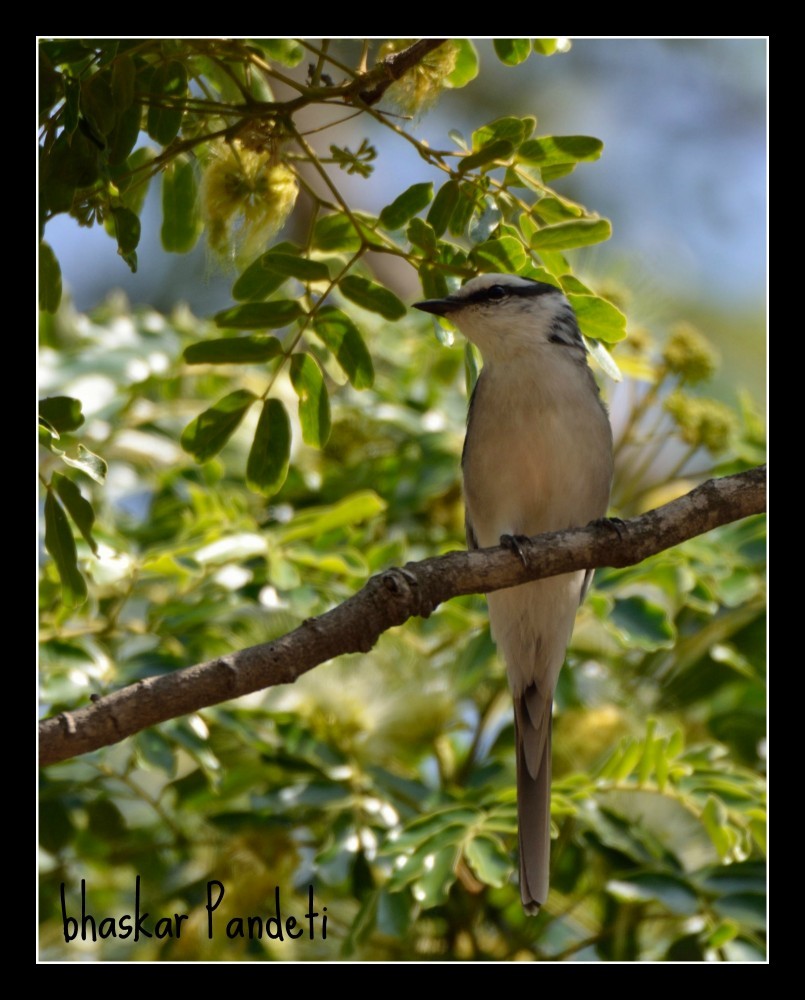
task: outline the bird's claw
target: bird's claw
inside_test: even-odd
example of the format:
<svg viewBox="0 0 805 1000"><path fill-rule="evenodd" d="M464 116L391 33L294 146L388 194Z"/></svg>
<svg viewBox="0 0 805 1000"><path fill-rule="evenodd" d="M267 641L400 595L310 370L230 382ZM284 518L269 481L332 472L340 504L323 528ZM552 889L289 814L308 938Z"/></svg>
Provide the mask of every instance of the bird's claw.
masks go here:
<svg viewBox="0 0 805 1000"><path fill-rule="evenodd" d="M503 534L500 538L500 545L507 548L518 556L524 567L528 567L527 558L522 546L530 541L527 535L517 535Z"/></svg>
<svg viewBox="0 0 805 1000"><path fill-rule="evenodd" d="M626 523L623 519L616 517L601 517L590 522L591 527L599 525L608 527L616 532L621 541L623 537L623 530L622 530Z"/></svg>

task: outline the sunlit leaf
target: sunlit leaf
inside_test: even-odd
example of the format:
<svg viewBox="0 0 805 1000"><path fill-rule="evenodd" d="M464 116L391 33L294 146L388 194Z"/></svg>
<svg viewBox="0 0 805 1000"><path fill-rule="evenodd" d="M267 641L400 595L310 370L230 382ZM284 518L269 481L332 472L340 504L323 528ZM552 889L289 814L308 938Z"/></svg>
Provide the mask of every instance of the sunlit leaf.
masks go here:
<svg viewBox="0 0 805 1000"><path fill-rule="evenodd" d="M530 39L526 38L515 38L497 39L493 39L493 45L498 58L505 64L511 66L518 65L527 59L531 53L532 49L532 44Z"/></svg>
<svg viewBox="0 0 805 1000"><path fill-rule="evenodd" d="M60 266L53 250L46 242L41 242L39 250L39 302L40 308L50 313L55 313L58 309L61 300L62 290L62 279Z"/></svg>
<svg viewBox="0 0 805 1000"><path fill-rule="evenodd" d="M521 145L517 153L518 160L544 167L561 164L595 160L600 158L603 148L603 142L595 137L576 135L568 136L543 136L528 140Z"/></svg>
<svg viewBox="0 0 805 1000"><path fill-rule="evenodd" d="M107 471L107 463L98 455L86 448L83 444L79 444L76 452L73 456L62 452L60 457L64 463L85 473L101 485L105 483Z"/></svg>
<svg viewBox="0 0 805 1000"><path fill-rule="evenodd" d="M480 270L493 272L516 273L523 267L527 260L525 251L520 241L510 237L490 240L475 247L469 256Z"/></svg>
<svg viewBox="0 0 805 1000"><path fill-rule="evenodd" d="M374 519L386 509L386 504L375 492L366 490L354 493L332 506L309 508L298 513L291 524L281 530L282 542L287 543L306 538L315 538L334 530Z"/></svg>
<svg viewBox="0 0 805 1000"><path fill-rule="evenodd" d="M478 836L473 839L465 846L464 853L468 863L480 881L498 887L506 884L511 874L512 864L509 854L502 847L497 840L490 837Z"/></svg>
<svg viewBox="0 0 805 1000"><path fill-rule="evenodd" d="M609 343L615 343L626 337L626 317L618 308L608 301L594 295L579 295L568 292L567 296L576 314L581 330L586 336Z"/></svg>
<svg viewBox="0 0 805 1000"><path fill-rule="evenodd" d="M457 57L455 67L445 81L446 85L451 88L460 88L465 86L478 75L479 67L478 53L470 39L451 39L457 47Z"/></svg>
<svg viewBox="0 0 805 1000"><path fill-rule="evenodd" d="M458 167L459 173L463 174L480 166L484 166L499 160L507 160L512 154L515 147L509 140L501 139L492 142L478 151L462 158L459 162Z"/></svg>
<svg viewBox="0 0 805 1000"><path fill-rule="evenodd" d="M311 355L295 353L291 358L290 375L291 382L299 398L299 415L304 443L322 448L329 438L331 421L329 399L322 373L316 361Z"/></svg>
<svg viewBox="0 0 805 1000"><path fill-rule="evenodd" d="M612 229L611 224L607 219L571 221L543 227L534 236L531 241L532 248L539 251L545 250L553 251L570 249L594 244L607 240L611 235Z"/></svg>
<svg viewBox="0 0 805 1000"><path fill-rule="evenodd" d="M472 133L472 146L475 151L486 147L495 140L504 140L510 142L515 147L519 146L535 126L536 122L534 118L521 118L513 116L507 116L495 120Z"/></svg>
<svg viewBox="0 0 805 1000"><path fill-rule="evenodd" d="M198 187L195 166L187 156L179 156L170 162L163 173L162 188L162 198L163 220L161 230L162 245L167 252L186 253L195 246L202 229L202 224L198 202Z"/></svg>

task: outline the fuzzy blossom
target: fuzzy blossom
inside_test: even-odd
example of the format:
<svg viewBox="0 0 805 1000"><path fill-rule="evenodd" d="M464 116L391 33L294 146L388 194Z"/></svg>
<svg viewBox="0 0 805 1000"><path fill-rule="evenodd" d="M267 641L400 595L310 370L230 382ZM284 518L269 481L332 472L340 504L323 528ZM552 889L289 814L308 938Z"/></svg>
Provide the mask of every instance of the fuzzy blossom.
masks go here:
<svg viewBox="0 0 805 1000"><path fill-rule="evenodd" d="M663 351L663 361L667 370L671 373L679 376L682 382L693 384L708 380L715 372L718 360L716 353L702 334L694 327L687 323L680 323L673 328Z"/></svg>
<svg viewBox="0 0 805 1000"><path fill-rule="evenodd" d="M423 111L433 104L439 97L449 76L455 69L459 50L455 41L447 41L426 55L412 68L390 86L386 93L386 98L394 103L403 112L413 114ZM411 39L392 39L383 43L378 53L378 63L384 58L408 48L415 40Z"/></svg>
<svg viewBox="0 0 805 1000"><path fill-rule="evenodd" d="M734 413L725 405L716 400L691 396L681 391L675 391L665 402L665 408L675 423L683 440L690 445L706 448L711 454L717 454L727 449L736 430L736 419Z"/></svg>
<svg viewBox="0 0 805 1000"><path fill-rule="evenodd" d="M299 191L295 174L271 153L247 148L237 141L230 143L218 142L210 150L211 158L205 169L202 184L202 205L208 232L208 241L213 250L223 255L236 254L247 261L264 249L267 242L281 229L294 206Z"/></svg>

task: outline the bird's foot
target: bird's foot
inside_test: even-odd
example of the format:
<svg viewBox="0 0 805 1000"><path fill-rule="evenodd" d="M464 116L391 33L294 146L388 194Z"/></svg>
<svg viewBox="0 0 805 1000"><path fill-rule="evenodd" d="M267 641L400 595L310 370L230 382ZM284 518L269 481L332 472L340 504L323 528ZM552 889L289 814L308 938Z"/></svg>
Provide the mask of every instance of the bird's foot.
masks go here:
<svg viewBox="0 0 805 1000"><path fill-rule="evenodd" d="M527 535L517 535L503 534L500 538L500 545L508 549L517 555L521 561L524 567L528 567L527 558L522 546L526 544L530 541Z"/></svg>
<svg viewBox="0 0 805 1000"><path fill-rule="evenodd" d="M620 518L616 517L601 517L590 522L588 526L605 526L616 532L620 540L623 538L623 528L626 522Z"/></svg>

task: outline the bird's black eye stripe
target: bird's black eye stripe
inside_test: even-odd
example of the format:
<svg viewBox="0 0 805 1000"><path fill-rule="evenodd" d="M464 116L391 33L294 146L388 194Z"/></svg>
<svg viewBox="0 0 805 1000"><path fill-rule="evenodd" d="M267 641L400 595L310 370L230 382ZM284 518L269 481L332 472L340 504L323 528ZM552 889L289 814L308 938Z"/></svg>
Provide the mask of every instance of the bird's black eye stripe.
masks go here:
<svg viewBox="0 0 805 1000"><path fill-rule="evenodd" d="M553 285L529 279L529 283L525 285L514 284L510 285L495 284L478 290L467 296L463 296L459 293L457 298L461 300L462 305L478 304L499 301L505 298L529 298L549 294L561 294L560 290Z"/></svg>

